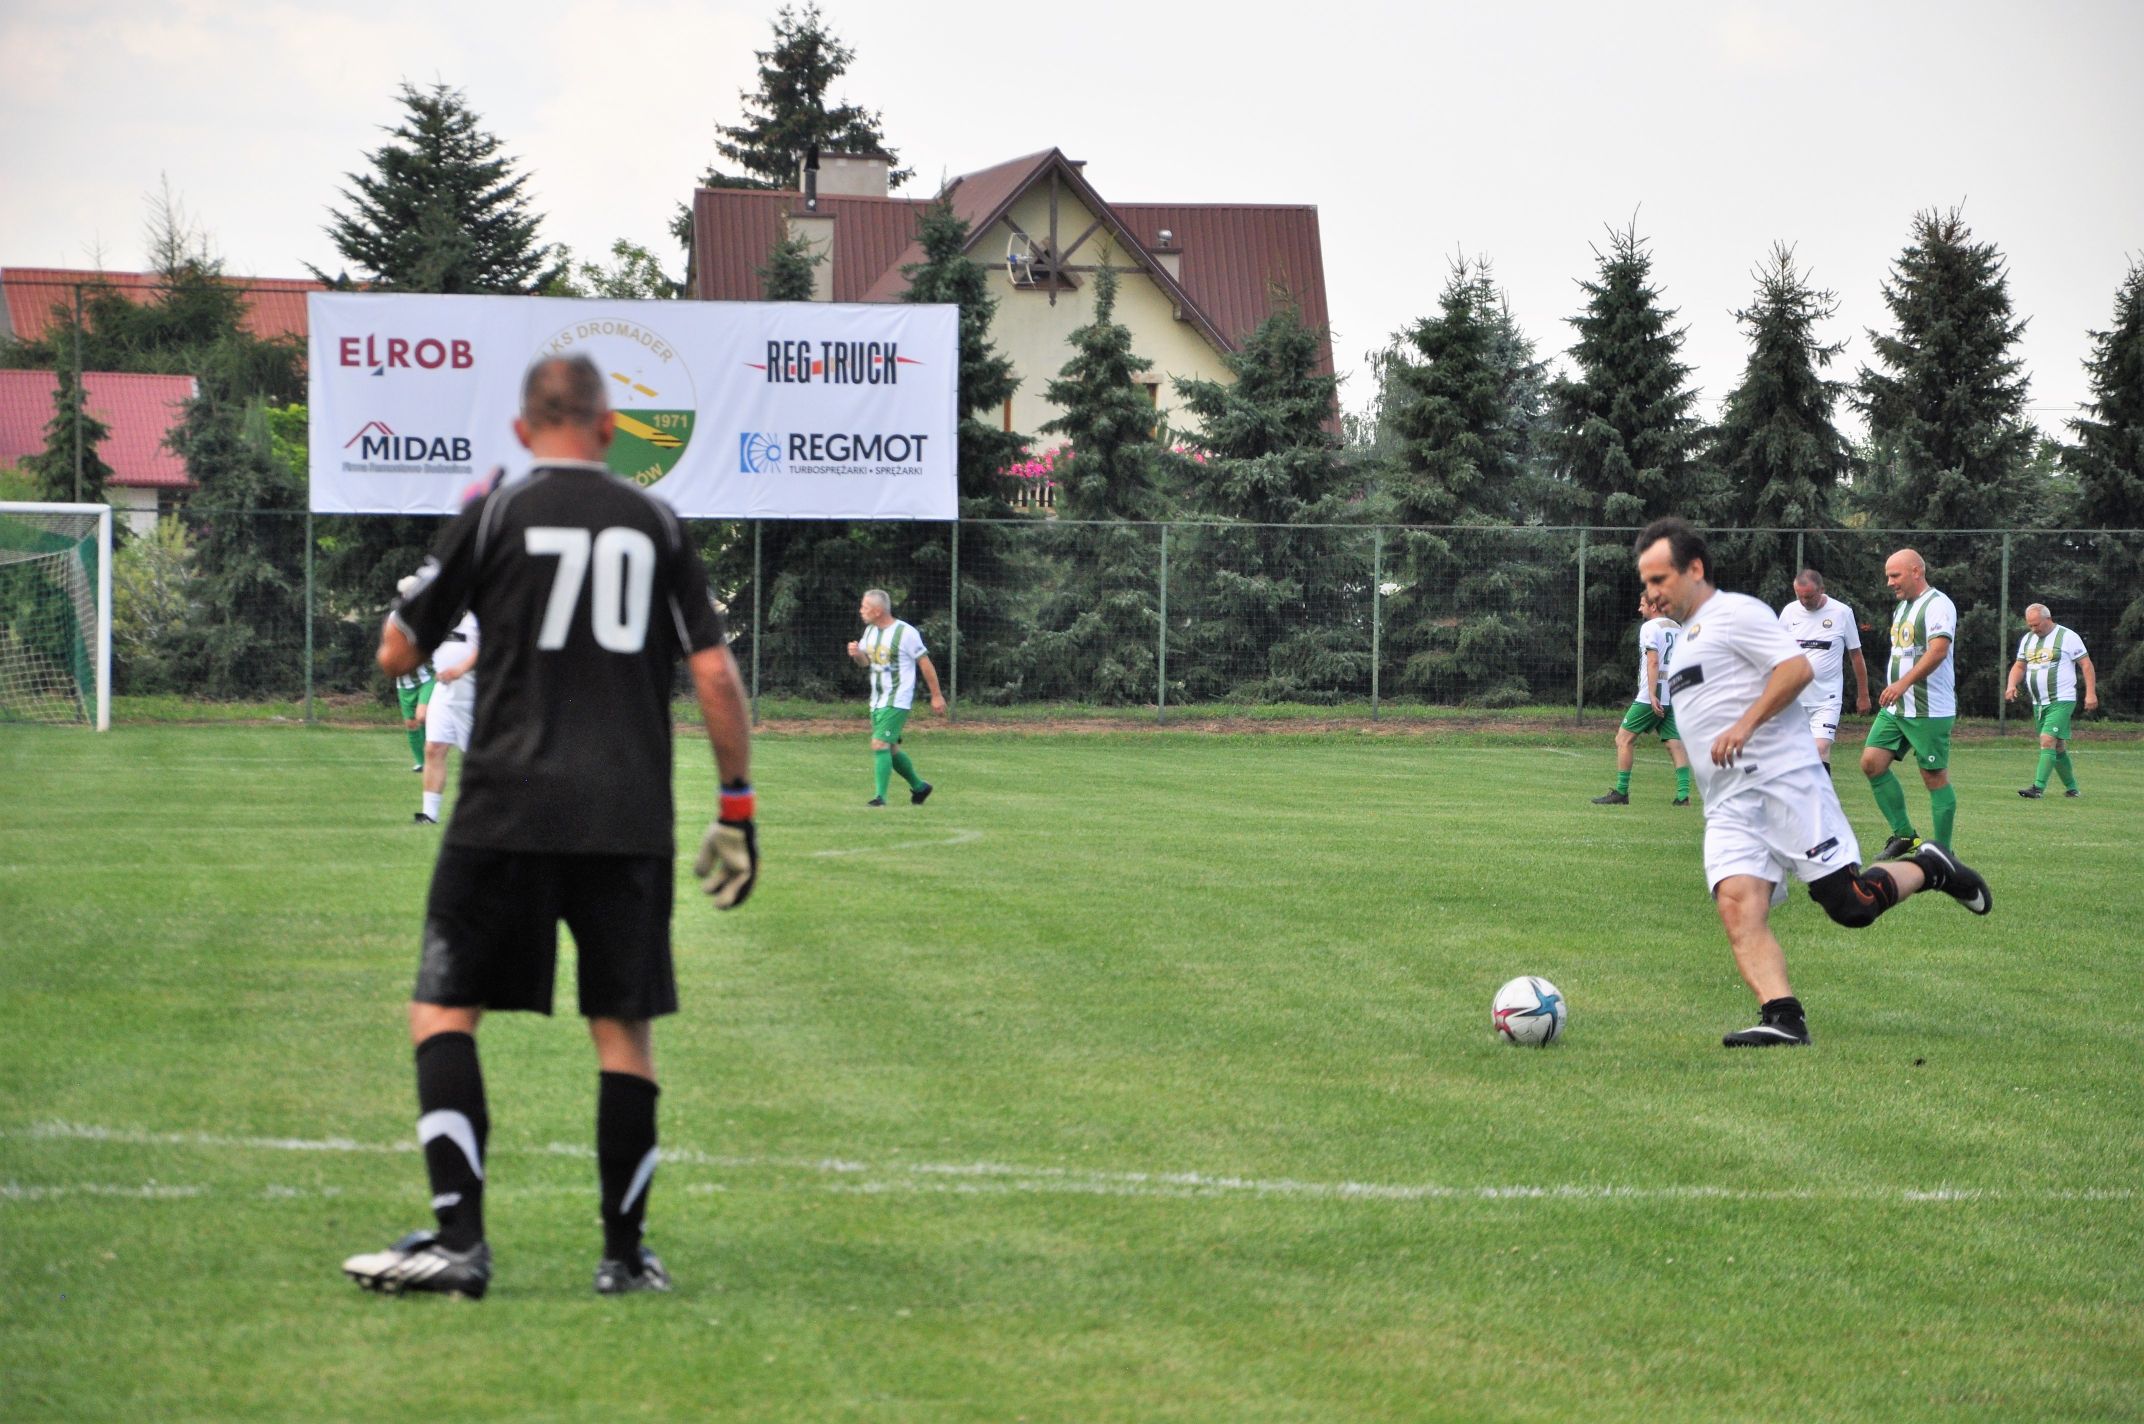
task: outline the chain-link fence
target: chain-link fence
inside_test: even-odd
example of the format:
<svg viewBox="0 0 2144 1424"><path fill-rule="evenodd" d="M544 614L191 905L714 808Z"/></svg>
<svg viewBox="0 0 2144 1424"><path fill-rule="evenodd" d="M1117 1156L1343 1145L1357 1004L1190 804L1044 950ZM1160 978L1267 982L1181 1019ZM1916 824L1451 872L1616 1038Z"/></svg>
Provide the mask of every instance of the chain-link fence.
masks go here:
<svg viewBox="0 0 2144 1424"><path fill-rule="evenodd" d="M695 521L691 525L728 618L736 653L761 707L851 703L862 689L844 646L861 631L856 605L866 587L888 590L897 614L921 628L959 717L1027 703L1141 709L1163 721L1175 710L1297 703L1371 717L1430 707L1620 712L1635 683L1638 588L1626 529L1135 524L1016 519L938 524ZM381 616L438 522L187 509L123 540L114 561L118 717L132 694L284 701L387 697L371 660ZM2144 593L2129 575L2144 558L2144 531L1832 531L1722 531L1714 536L1725 586L1737 588L1736 564L1760 537L1776 546L1753 592L1775 606L1787 601L1792 568L1816 566L1857 616L1873 683L1881 684L1893 598L1882 580L1885 557L1910 544L1962 613L1957 659L1961 711L2007 721L2018 714L2000 696L2028 605L2039 601L2087 642L2106 715L2144 718Z"/></svg>

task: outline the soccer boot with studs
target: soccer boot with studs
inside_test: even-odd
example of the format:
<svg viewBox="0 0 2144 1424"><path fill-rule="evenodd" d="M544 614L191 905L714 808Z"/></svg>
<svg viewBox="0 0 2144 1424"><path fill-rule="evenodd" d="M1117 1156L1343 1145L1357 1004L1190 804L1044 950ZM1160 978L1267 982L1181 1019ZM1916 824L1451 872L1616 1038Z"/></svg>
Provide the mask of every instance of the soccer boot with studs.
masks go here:
<svg viewBox="0 0 2144 1424"><path fill-rule="evenodd" d="M1615 790L1611 790L1604 795L1593 798L1591 804L1602 805L1629 805L1629 797L1627 793Z"/></svg>
<svg viewBox="0 0 2144 1424"><path fill-rule="evenodd" d="M434 1232L421 1230L406 1235L386 1250L352 1256L343 1263L343 1272L364 1289L385 1294L437 1293L478 1300L487 1292L492 1272L489 1244L481 1242L465 1251L452 1251L440 1245Z"/></svg>
<svg viewBox="0 0 2144 1424"><path fill-rule="evenodd" d="M1923 870L1929 889L1948 894L1976 915L1987 915L1992 910L1992 894L1984 878L1961 861L1946 848L1933 842L1924 842L1909 859Z"/></svg>
<svg viewBox="0 0 2144 1424"><path fill-rule="evenodd" d="M606 1258L599 1262L594 1279L594 1291L600 1295L616 1295L646 1291L667 1292L673 1289L671 1278L659 1258L643 1245L637 1249L637 1261Z"/></svg>

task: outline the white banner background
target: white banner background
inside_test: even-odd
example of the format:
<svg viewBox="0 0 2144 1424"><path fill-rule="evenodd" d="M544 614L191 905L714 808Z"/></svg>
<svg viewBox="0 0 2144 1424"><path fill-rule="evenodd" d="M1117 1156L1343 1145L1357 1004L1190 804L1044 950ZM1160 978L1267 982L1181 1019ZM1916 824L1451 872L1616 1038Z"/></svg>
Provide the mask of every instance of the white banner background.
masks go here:
<svg viewBox="0 0 2144 1424"><path fill-rule="evenodd" d="M454 513L468 487L498 466L518 475L530 462L511 431L526 368L540 355L583 353L602 371L620 426L610 465L693 518L957 519L956 448L959 308L949 305L617 301L504 296L316 293L309 296L310 508L319 513Z"/></svg>

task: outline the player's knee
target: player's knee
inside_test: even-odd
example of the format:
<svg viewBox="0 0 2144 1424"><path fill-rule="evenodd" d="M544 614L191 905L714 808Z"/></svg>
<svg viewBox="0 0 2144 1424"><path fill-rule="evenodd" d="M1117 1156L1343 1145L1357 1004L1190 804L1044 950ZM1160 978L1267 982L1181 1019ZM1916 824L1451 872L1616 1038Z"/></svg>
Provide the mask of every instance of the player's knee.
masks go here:
<svg viewBox="0 0 2144 1424"><path fill-rule="evenodd" d="M891 750L891 744L874 738L871 742L871 748L874 752Z"/></svg>
<svg viewBox="0 0 2144 1424"><path fill-rule="evenodd" d="M1886 873L1873 869L1864 871L1858 866L1850 866L1811 882L1809 888L1812 899L1837 923L1849 928L1865 928L1898 902L1896 885Z"/></svg>
<svg viewBox="0 0 2144 1424"><path fill-rule="evenodd" d="M2043 734L2038 742L2043 750L2059 750L2062 745L2061 740L2051 735Z"/></svg>
<svg viewBox="0 0 2144 1424"><path fill-rule="evenodd" d="M1891 758L1887 752L1879 748L1864 748L1860 760L1860 768L1865 777L1873 780L1882 776L1889 769Z"/></svg>

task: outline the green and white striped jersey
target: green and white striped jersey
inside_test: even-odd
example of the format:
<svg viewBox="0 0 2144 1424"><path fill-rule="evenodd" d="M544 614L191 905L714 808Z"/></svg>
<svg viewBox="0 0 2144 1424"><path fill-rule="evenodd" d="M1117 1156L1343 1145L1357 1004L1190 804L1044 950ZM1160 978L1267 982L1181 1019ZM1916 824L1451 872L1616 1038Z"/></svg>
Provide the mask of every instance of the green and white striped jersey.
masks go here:
<svg viewBox="0 0 2144 1424"><path fill-rule="evenodd" d="M917 661L928 652L920 632L905 621L895 620L884 627L867 627L858 641L865 657L870 680L870 707L893 707L905 710L912 708L917 678Z"/></svg>
<svg viewBox="0 0 2144 1424"><path fill-rule="evenodd" d="M2088 655L2084 642L2074 631L2058 623L2044 636L2028 632L2020 641L2016 659L2025 665L2024 686L2034 706L2056 702L2077 700L2077 664Z"/></svg>
<svg viewBox="0 0 2144 1424"><path fill-rule="evenodd" d="M424 661L410 673L398 677L393 681L397 690L416 690L435 680L433 670L429 661Z"/></svg>
<svg viewBox="0 0 2144 1424"><path fill-rule="evenodd" d="M1954 602L1932 586L1917 597L1897 604L1892 623L1887 682L1897 682L1919 661L1934 638L1941 637L1951 640L1941 661L1923 681L1908 688L1891 710L1904 717L1954 717L1957 713L1954 669L1958 618Z"/></svg>

